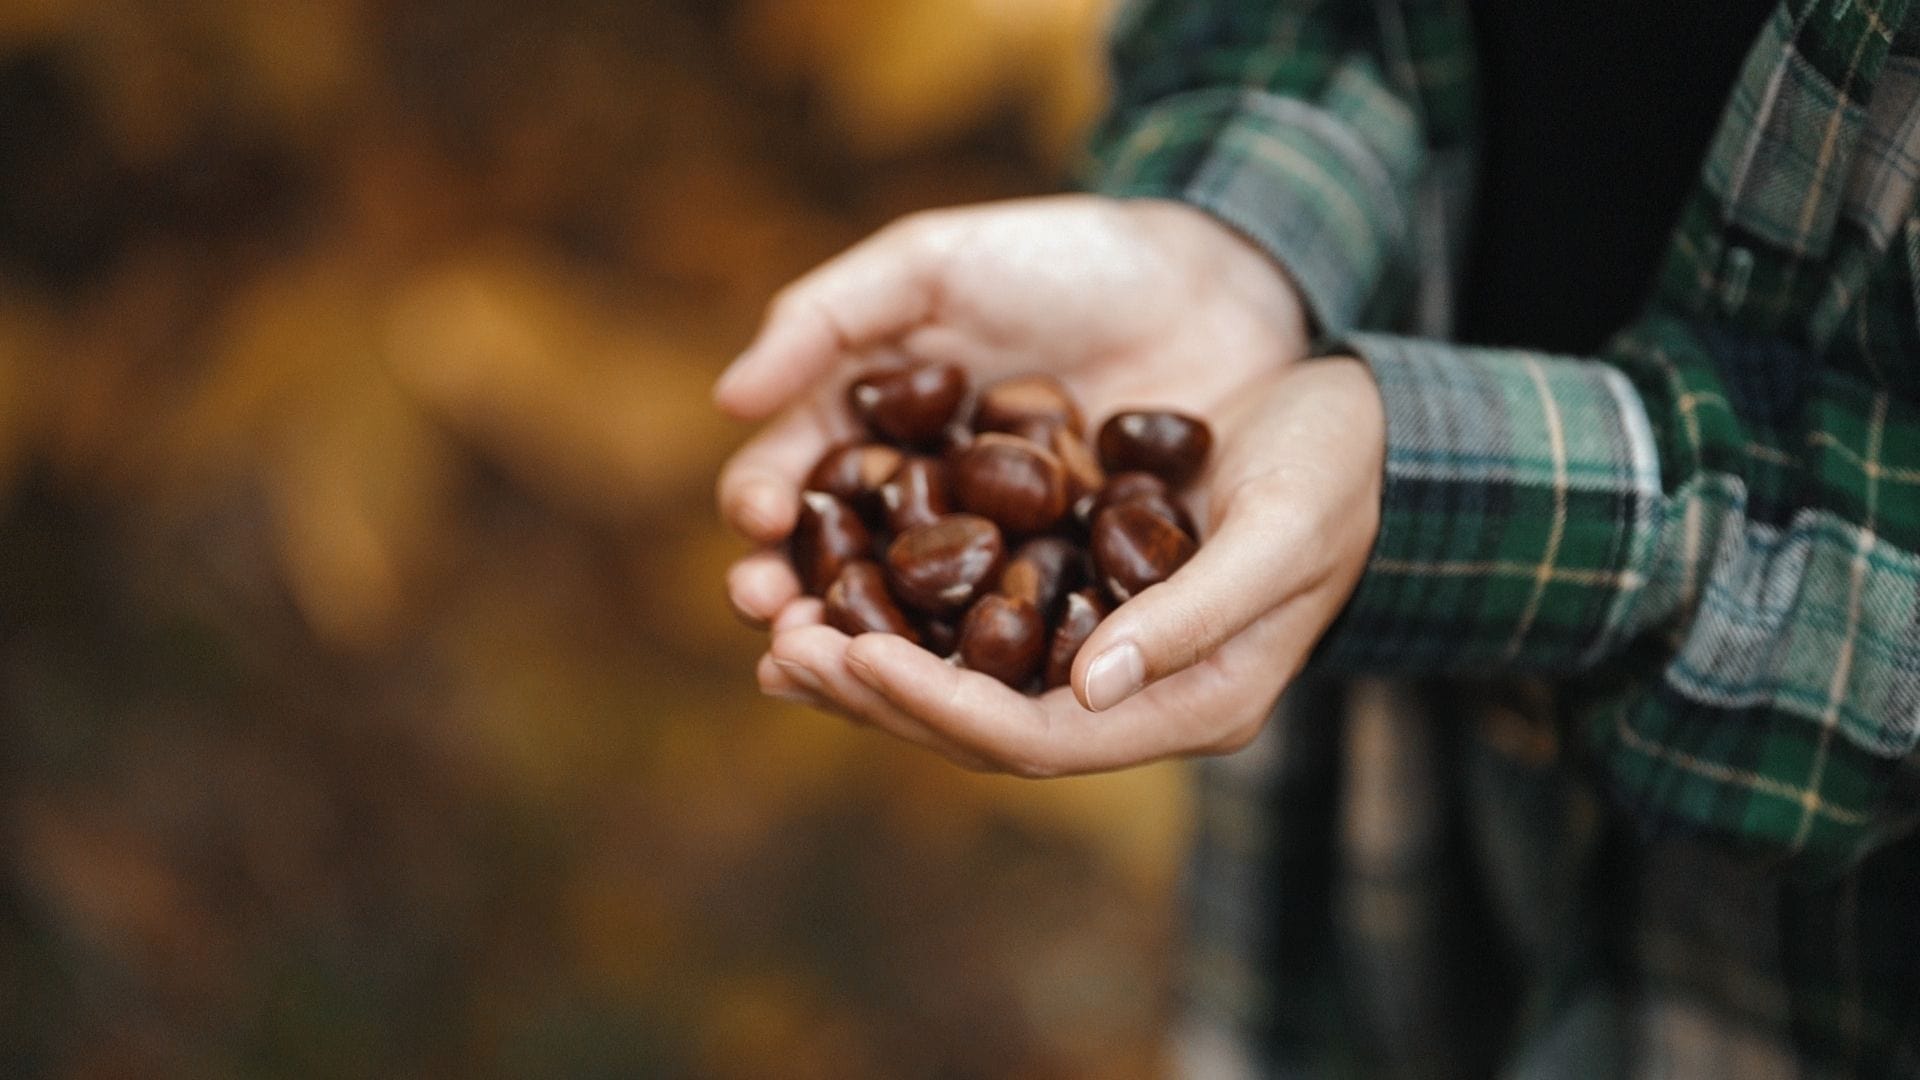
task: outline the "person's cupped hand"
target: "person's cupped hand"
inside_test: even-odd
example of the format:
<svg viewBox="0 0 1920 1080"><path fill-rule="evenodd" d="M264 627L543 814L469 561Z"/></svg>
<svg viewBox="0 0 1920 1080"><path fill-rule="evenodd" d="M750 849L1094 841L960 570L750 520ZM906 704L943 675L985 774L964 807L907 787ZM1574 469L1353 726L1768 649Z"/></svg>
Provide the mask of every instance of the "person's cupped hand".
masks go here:
<svg viewBox="0 0 1920 1080"><path fill-rule="evenodd" d="M1287 276L1258 249L1210 217L1181 204L1068 196L937 212L905 219L792 285L774 302L759 335L715 387L721 409L767 426L724 467L717 490L722 514L760 548L728 571L728 597L743 617L773 632L757 671L761 689L882 728L974 768L1043 776L1110 769L1173 755L1231 750L1252 736L1356 581L1377 521L1381 425L1377 393L1363 367L1351 360L1299 364L1308 347L1304 310ZM1215 423L1218 451L1195 496L1208 541L1183 570L1114 611L1083 648L1067 688L1031 699L888 634L849 637L821 623L821 603L806 597L779 547L795 523L802 480L825 449L856 434L843 391L868 361L898 358L961 364L979 384L1016 373L1045 372L1063 380L1095 420L1125 407L1177 407Z"/></svg>

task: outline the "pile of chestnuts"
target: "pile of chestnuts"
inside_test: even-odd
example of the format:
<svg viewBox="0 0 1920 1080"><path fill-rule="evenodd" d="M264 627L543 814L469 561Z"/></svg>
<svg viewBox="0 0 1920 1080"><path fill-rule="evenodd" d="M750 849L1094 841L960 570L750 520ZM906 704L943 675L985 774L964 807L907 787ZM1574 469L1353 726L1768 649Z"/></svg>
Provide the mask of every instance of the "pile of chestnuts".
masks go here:
<svg viewBox="0 0 1920 1080"><path fill-rule="evenodd" d="M1027 693L1066 684L1076 653L1110 609L1169 576L1193 554L1197 543L1193 522L1173 496L1199 473L1211 448L1212 433L1202 420L1169 411L1127 411L1107 419L1089 447L1083 415L1065 386L1047 375L1017 376L972 391L966 372L949 364L924 364L880 370L852 382L846 400L869 436L828 450L809 476L788 553L807 592L823 598L827 623L849 634L892 632Z"/></svg>

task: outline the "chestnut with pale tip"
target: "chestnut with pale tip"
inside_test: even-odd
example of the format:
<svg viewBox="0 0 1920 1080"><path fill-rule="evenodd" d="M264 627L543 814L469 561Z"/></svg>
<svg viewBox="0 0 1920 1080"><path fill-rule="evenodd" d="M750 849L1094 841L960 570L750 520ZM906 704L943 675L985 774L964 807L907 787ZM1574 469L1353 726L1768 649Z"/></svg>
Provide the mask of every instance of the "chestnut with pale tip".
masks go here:
<svg viewBox="0 0 1920 1080"><path fill-rule="evenodd" d="M1001 573L999 591L1004 595L1027 600L1046 618L1051 619L1062 596L1078 586L1084 557L1076 545L1061 537L1040 537L1028 541L1017 550Z"/></svg>
<svg viewBox="0 0 1920 1080"><path fill-rule="evenodd" d="M1152 473L1136 471L1114 474L1100 492L1089 501L1080 517L1088 523L1107 507L1125 502L1139 503L1161 514L1191 536L1198 537L1191 516L1174 498L1167 483ZM1076 514L1084 508L1076 505Z"/></svg>
<svg viewBox="0 0 1920 1080"><path fill-rule="evenodd" d="M974 411L973 426L979 432L1010 432L1036 421L1064 427L1078 434L1084 431L1084 419L1070 391L1058 380L1050 376L1036 374L1004 378L982 389Z"/></svg>
<svg viewBox="0 0 1920 1080"><path fill-rule="evenodd" d="M955 463L950 478L957 503L968 511L990 518L1011 533L1037 533L1050 528L1064 516L1067 508L1067 478L1064 466L1051 451L1005 433L981 433Z"/></svg>
<svg viewBox="0 0 1920 1080"><path fill-rule="evenodd" d="M1097 590L1085 589L1068 594L1062 616L1051 638L1044 680L1045 688L1050 689L1069 684L1074 662L1080 650L1110 610Z"/></svg>
<svg viewBox="0 0 1920 1080"><path fill-rule="evenodd" d="M887 549L887 569L896 595L909 606L933 615L961 612L996 581L1006 551L999 527L985 517L963 513L949 515L929 524L915 527L899 535Z"/></svg>
<svg viewBox="0 0 1920 1080"><path fill-rule="evenodd" d="M917 526L931 523L952 512L946 466L936 458L910 457L903 461L895 473L880 486L878 494L888 529L897 534Z"/></svg>
<svg viewBox="0 0 1920 1080"><path fill-rule="evenodd" d="M856 511L842 500L822 491L806 491L801 494L801 507L789 544L789 556L809 595L821 596L849 562L871 557L873 542L872 535Z"/></svg>
<svg viewBox="0 0 1920 1080"><path fill-rule="evenodd" d="M885 574L879 566L871 561L862 560L847 564L826 592L824 600L824 622L850 636L872 632L891 633L918 643L922 638L889 594Z"/></svg>
<svg viewBox="0 0 1920 1080"><path fill-rule="evenodd" d="M1125 603L1145 589L1167 579L1194 554L1195 542L1189 535L1159 513L1135 501L1107 507L1095 518L1091 539L1092 554L1099 580L1115 603Z"/></svg>
<svg viewBox="0 0 1920 1080"><path fill-rule="evenodd" d="M959 627L956 621L938 617L927 617L920 620L921 644L936 656L945 659L954 656L958 647L959 637Z"/></svg>
<svg viewBox="0 0 1920 1080"><path fill-rule="evenodd" d="M1110 472L1143 471L1157 475L1173 487L1182 486L1199 473L1211 451L1212 433L1204 421L1181 413L1163 410L1137 410L1117 413L1101 426L1096 443L1101 464Z"/></svg>
<svg viewBox="0 0 1920 1080"><path fill-rule="evenodd" d="M938 441L966 398L969 381L965 372L953 364L921 364L875 372L854 381L848 388L847 399L852 410L877 434L894 443L919 445Z"/></svg>
<svg viewBox="0 0 1920 1080"><path fill-rule="evenodd" d="M1106 474L1093 451L1078 434L1063 427L1051 429L1049 447L1060 460L1067 473L1070 500L1076 500L1099 492L1107 484Z"/></svg>
<svg viewBox="0 0 1920 1080"><path fill-rule="evenodd" d="M904 456L899 449L880 443L857 443L843 445L830 450L818 463L806 480L805 489L826 492L860 509L900 467Z"/></svg>
<svg viewBox="0 0 1920 1080"><path fill-rule="evenodd" d="M966 668L988 675L1016 690L1025 690L1039 671L1046 654L1047 637L1045 621L1033 605L1022 599L992 593L983 598L969 611L961 629L958 655Z"/></svg>

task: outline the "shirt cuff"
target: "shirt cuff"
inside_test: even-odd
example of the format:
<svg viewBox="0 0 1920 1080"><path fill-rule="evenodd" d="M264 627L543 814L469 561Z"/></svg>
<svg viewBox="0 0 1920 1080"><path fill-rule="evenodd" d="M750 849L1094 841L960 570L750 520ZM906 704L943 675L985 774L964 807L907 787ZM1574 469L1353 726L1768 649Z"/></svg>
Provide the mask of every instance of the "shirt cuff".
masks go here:
<svg viewBox="0 0 1920 1080"><path fill-rule="evenodd" d="M1346 336L1332 351L1358 355L1371 365L1388 419L1381 529L1366 572L1344 614L1323 641L1315 665L1331 671L1415 674L1570 673L1594 667L1626 637L1658 537L1663 502L1657 449L1644 406L1627 376L1609 364L1524 351L1480 349L1385 335Z"/></svg>
<svg viewBox="0 0 1920 1080"><path fill-rule="evenodd" d="M1354 101L1346 111L1360 110L1375 120L1364 140L1339 112L1296 98L1236 87L1195 91L1170 97L1145 110L1103 153L1092 189L1117 198L1173 198L1207 211L1263 248L1291 274L1318 329L1325 335L1354 329L1407 243L1411 181L1420 152L1413 124L1397 119L1391 101ZM1333 101L1370 95L1363 80L1330 91Z"/></svg>

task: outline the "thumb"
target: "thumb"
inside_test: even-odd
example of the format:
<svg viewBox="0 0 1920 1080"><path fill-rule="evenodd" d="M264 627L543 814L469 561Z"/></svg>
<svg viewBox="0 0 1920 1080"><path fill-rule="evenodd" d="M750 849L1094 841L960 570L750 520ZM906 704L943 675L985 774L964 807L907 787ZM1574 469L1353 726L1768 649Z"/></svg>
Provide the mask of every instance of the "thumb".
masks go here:
<svg viewBox="0 0 1920 1080"><path fill-rule="evenodd" d="M1312 586L1317 578L1307 541L1309 528L1303 517L1268 508L1288 506L1270 499L1251 507L1244 496L1235 502L1246 508L1224 514L1217 532L1175 574L1123 604L1098 626L1078 653L1070 680L1075 694L1085 708L1097 712L1114 707L1146 686L1203 661L1255 621Z"/></svg>
<svg viewBox="0 0 1920 1080"><path fill-rule="evenodd" d="M773 302L756 338L715 383L714 400L721 409L743 420L763 420L818 384L838 361L899 336L925 319L932 310L936 290L926 228L909 219L886 228L788 286Z"/></svg>

